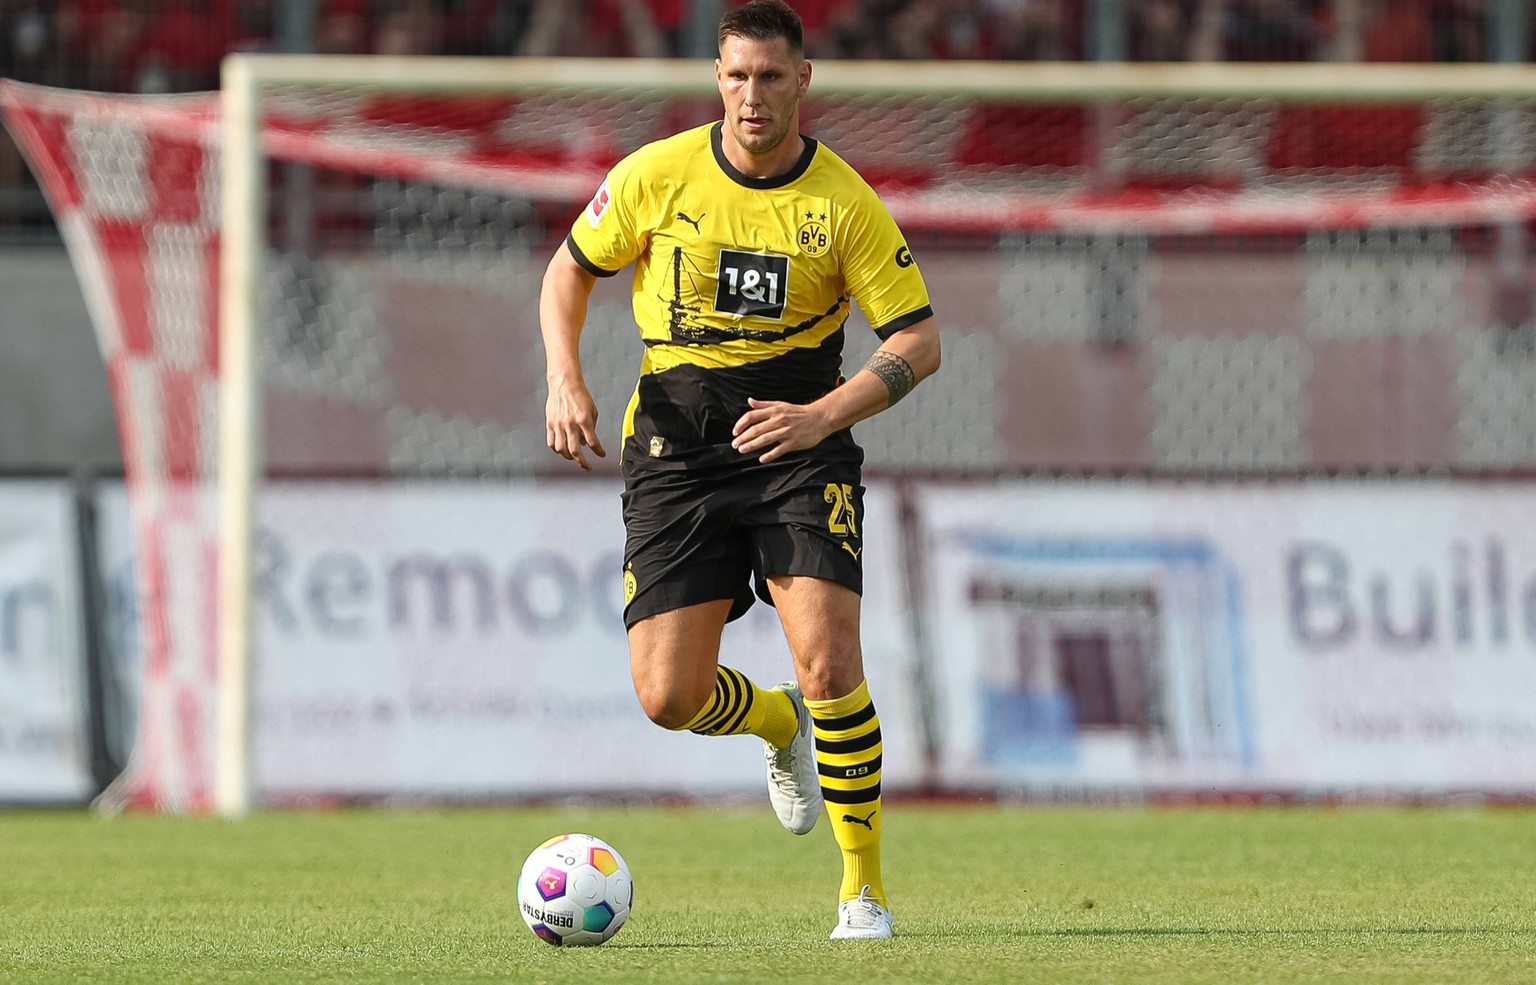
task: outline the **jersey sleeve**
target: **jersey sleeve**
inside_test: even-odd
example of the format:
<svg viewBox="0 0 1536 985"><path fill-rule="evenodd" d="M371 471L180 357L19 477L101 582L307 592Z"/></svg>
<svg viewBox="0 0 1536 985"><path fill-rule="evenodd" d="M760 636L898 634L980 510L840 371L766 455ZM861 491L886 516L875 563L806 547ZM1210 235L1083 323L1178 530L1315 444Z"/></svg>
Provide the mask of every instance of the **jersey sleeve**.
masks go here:
<svg viewBox="0 0 1536 985"><path fill-rule="evenodd" d="M842 257L844 278L849 294L858 304L876 333L883 339L906 327L934 316L925 282L897 224L873 190L866 188L856 210L849 216Z"/></svg>
<svg viewBox="0 0 1536 985"><path fill-rule="evenodd" d="M567 245L578 263L595 276L604 277L612 276L641 255L647 243L640 218L643 209L642 190L634 155L621 161L608 173L567 237Z"/></svg>

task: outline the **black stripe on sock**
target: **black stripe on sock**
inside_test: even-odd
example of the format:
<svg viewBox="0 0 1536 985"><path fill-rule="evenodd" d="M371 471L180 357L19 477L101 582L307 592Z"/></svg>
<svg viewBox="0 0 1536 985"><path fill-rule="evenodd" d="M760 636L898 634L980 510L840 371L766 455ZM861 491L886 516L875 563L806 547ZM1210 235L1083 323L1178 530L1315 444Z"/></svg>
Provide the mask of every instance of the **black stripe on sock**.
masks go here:
<svg viewBox="0 0 1536 985"><path fill-rule="evenodd" d="M746 678L738 672L729 671L737 679L741 698L739 713L732 719L727 727L721 729L721 733L734 735L739 733L751 710L754 699L752 686Z"/></svg>
<svg viewBox="0 0 1536 985"><path fill-rule="evenodd" d="M813 716L816 726L824 731L844 731L852 729L867 722L876 715L873 703L866 703L864 707L848 715L837 718L822 718Z"/></svg>
<svg viewBox="0 0 1536 985"><path fill-rule="evenodd" d="M718 679L712 698L710 708L691 730L700 734L708 734L710 728L724 712L726 707L725 698L725 683Z"/></svg>
<svg viewBox="0 0 1536 985"><path fill-rule="evenodd" d="M877 727L867 734L843 740L834 740L824 739L819 736L815 737L815 747L818 753L833 755L847 754L864 751L872 748L881 742L881 730Z"/></svg>
<svg viewBox="0 0 1536 985"><path fill-rule="evenodd" d="M718 706L711 715L699 723L692 731L712 735L718 727L729 718L736 708L739 698L735 691L735 680L722 670L717 673L716 698Z"/></svg>
<svg viewBox="0 0 1536 985"><path fill-rule="evenodd" d="M822 792L823 798L826 802L842 805L851 805L871 803L878 799L881 794L881 785L878 781L869 787L851 790L840 789L822 785Z"/></svg>

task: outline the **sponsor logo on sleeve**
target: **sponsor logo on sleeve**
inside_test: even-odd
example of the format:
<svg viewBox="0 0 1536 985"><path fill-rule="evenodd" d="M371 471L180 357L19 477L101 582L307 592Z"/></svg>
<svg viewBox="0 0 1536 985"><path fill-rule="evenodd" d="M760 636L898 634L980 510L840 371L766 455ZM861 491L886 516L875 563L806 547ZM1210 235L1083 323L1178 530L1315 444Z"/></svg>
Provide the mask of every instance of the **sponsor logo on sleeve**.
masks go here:
<svg viewBox="0 0 1536 985"><path fill-rule="evenodd" d="M903 268L911 267L915 261L909 249L906 244L902 244L895 253L895 261L898 267Z"/></svg>
<svg viewBox="0 0 1536 985"><path fill-rule="evenodd" d="M596 228L610 205L611 198L607 180L605 179L597 190L586 211L586 216L591 226Z"/></svg>

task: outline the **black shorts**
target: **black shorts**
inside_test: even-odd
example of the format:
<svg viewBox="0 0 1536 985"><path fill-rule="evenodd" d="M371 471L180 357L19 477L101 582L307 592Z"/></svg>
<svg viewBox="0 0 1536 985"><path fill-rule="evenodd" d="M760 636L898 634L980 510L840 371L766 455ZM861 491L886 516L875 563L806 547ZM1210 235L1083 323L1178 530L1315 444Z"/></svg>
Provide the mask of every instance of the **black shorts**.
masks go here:
<svg viewBox="0 0 1536 985"><path fill-rule="evenodd" d="M622 507L626 530L624 572L626 628L649 615L724 598L734 601L727 620L739 619L751 606L755 595L772 605L766 579L778 575L802 575L828 579L862 594L862 544L863 494L859 461L821 460L801 453L772 463L698 473L681 469L627 475Z"/></svg>

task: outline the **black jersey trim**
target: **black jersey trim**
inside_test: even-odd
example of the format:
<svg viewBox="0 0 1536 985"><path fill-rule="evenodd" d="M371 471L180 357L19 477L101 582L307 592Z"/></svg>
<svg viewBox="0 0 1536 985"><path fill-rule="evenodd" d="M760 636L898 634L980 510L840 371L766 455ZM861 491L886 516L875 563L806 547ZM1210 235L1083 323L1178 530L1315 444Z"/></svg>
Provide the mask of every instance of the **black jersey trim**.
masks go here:
<svg viewBox="0 0 1536 985"><path fill-rule="evenodd" d="M926 305L921 308L892 320L874 331L882 341L887 339L897 332L934 316L934 312L931 305Z"/></svg>
<svg viewBox="0 0 1536 985"><path fill-rule="evenodd" d="M813 138L803 135L804 147L801 155L790 169L782 174L764 178L748 176L733 166L724 153L722 135L724 122L717 122L710 130L710 141L714 157L721 170L733 181L741 186L753 189L773 189L788 185L803 175L809 168L819 143Z"/></svg>
<svg viewBox="0 0 1536 985"><path fill-rule="evenodd" d="M598 266L585 255L575 240L573 234L567 234L566 244L572 256L580 266L595 276L602 278L615 276L620 271L616 270L607 270Z"/></svg>

